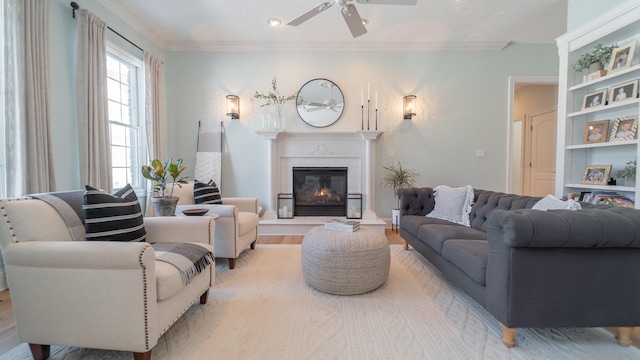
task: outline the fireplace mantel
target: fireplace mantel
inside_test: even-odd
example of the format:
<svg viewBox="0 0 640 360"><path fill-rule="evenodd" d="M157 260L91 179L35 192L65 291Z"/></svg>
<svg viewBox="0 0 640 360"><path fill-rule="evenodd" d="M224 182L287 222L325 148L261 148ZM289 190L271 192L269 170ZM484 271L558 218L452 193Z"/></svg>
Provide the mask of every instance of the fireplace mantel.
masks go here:
<svg viewBox="0 0 640 360"><path fill-rule="evenodd" d="M267 210L263 219L275 219L277 214L275 208L277 193L292 193L292 166L344 166L349 168L349 187L348 192L363 193L363 220L378 220L375 210L375 165L376 139L385 132L381 130L347 131L294 131L258 130L257 132L266 140L267 156Z"/></svg>

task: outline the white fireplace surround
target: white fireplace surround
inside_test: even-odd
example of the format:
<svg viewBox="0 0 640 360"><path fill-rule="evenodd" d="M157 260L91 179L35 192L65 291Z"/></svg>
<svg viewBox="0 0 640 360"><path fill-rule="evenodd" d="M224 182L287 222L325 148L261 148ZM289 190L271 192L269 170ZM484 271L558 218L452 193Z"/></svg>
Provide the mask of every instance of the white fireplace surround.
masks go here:
<svg viewBox="0 0 640 360"><path fill-rule="evenodd" d="M363 217L362 222L365 226L368 221L375 223L381 222L375 213L375 164L376 140L383 131L366 130L362 131L289 131L259 130L258 133L265 138L267 151L266 177L267 183L267 210L260 225L273 223L272 219L277 219L276 207L277 193L293 193L293 167L347 167L348 185L347 193L362 193L363 199ZM325 220L299 219L295 222L317 223ZM278 219L279 226L293 221ZM269 234L273 231L263 231L261 225L261 233Z"/></svg>

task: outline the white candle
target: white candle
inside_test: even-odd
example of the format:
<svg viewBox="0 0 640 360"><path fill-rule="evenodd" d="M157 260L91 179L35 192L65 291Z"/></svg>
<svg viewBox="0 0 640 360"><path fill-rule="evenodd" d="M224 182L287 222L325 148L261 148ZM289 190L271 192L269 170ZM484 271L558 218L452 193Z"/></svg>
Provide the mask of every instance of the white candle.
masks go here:
<svg viewBox="0 0 640 360"><path fill-rule="evenodd" d="M375 97L375 108L377 111L378 107L378 94L376 90Z"/></svg>
<svg viewBox="0 0 640 360"><path fill-rule="evenodd" d="M364 102L363 99L364 99L363 94L363 90L361 87L361 105L362 107Z"/></svg>
<svg viewBox="0 0 640 360"><path fill-rule="evenodd" d="M360 212L356 212L356 216L354 217L359 218L361 217L361 216Z"/></svg>
<svg viewBox="0 0 640 360"><path fill-rule="evenodd" d="M280 218L283 218L284 216L284 214L283 209L280 209L278 210Z"/></svg>
<svg viewBox="0 0 640 360"><path fill-rule="evenodd" d="M369 102L370 99L370 82L368 82L368 94L367 98Z"/></svg>
<svg viewBox="0 0 640 360"><path fill-rule="evenodd" d="M283 211L286 216L288 213L288 206L283 206Z"/></svg>

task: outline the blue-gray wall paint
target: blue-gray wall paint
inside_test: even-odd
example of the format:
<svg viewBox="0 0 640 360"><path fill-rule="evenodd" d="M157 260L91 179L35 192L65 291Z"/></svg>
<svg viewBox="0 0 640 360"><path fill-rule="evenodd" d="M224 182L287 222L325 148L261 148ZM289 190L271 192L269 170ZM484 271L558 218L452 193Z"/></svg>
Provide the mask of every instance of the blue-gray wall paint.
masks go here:
<svg viewBox="0 0 640 360"><path fill-rule="evenodd" d="M568 0L568 7L567 28L567 32L570 32L587 23L607 11L629 0Z"/></svg>

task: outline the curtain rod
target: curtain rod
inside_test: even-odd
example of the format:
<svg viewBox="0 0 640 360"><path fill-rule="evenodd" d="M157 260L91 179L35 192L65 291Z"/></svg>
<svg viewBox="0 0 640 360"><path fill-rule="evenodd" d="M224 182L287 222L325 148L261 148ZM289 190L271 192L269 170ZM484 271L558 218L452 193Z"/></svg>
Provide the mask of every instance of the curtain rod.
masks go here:
<svg viewBox="0 0 640 360"><path fill-rule="evenodd" d="M140 47L124 36L119 33L115 30L108 26L107 27L108 29L138 49L144 52L144 50ZM71 2L70 5L72 8L72 17L76 19L76 13L80 8L80 6L75 2Z"/></svg>

